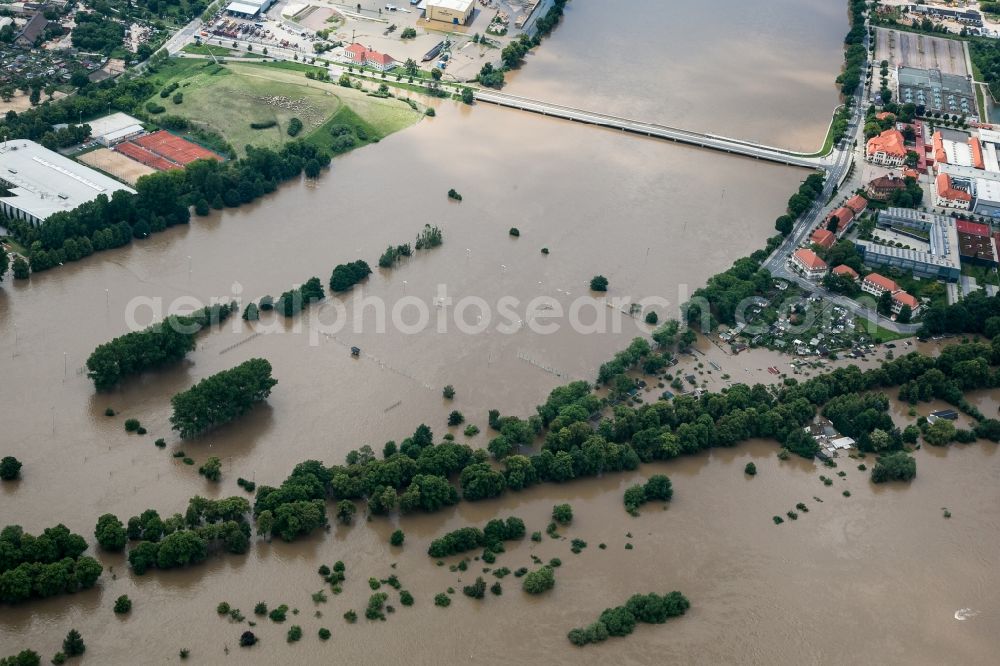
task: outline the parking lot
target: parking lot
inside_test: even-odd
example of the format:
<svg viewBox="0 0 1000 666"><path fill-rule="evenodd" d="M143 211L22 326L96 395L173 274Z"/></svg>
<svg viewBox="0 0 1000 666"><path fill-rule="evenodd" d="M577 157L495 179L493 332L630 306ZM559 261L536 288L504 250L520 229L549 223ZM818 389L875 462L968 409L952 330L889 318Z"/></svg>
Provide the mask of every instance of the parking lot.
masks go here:
<svg viewBox="0 0 1000 666"><path fill-rule="evenodd" d="M270 8L265 15L251 20L222 12L206 23L199 36L203 43L231 48L233 41L254 45L254 52L262 55L263 47L272 47L271 56L321 57L332 62L343 60L343 47L356 41L373 50L388 54L399 63L413 58L424 70L440 66L447 80L464 81L475 77L486 62L497 62L503 47L522 32L517 26L530 31L535 19L547 10L548 0L543 0L535 7L535 0L479 0L469 25L455 25L425 20L415 6L403 0L398 4L367 1L348 4L320 1L282 0ZM426 62L423 57L443 41L447 43L442 52ZM409 29L413 32L405 39L401 35Z"/></svg>

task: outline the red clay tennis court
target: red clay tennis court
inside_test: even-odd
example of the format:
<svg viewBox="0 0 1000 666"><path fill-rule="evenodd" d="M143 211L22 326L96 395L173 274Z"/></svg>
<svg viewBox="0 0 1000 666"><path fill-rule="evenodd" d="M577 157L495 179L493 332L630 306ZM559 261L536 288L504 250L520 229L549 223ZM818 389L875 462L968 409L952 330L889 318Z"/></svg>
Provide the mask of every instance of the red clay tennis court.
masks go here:
<svg viewBox="0 0 1000 666"><path fill-rule="evenodd" d="M124 142L115 146L114 150L125 156L145 165L161 171L183 168L182 166L169 161L155 153L131 142Z"/></svg>
<svg viewBox="0 0 1000 666"><path fill-rule="evenodd" d="M215 153L182 138L163 130L136 138L131 141L144 149L154 152L169 161L182 166L199 159L215 159L221 161L221 157Z"/></svg>

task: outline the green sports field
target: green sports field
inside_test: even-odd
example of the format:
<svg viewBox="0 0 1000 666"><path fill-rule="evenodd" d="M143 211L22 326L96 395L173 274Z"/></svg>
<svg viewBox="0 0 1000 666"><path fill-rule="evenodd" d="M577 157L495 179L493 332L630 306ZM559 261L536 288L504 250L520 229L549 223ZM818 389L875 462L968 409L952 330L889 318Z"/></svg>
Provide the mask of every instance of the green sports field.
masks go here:
<svg viewBox="0 0 1000 666"><path fill-rule="evenodd" d="M242 155L246 145L276 147L293 139L287 133L288 122L295 116L305 125L298 137L328 148L333 147L325 135L332 121L364 127L358 146L377 140L417 122L423 115L397 99L371 97L360 91L305 78L304 72L264 64L228 62L220 66L210 61L177 59L161 69L153 78L161 88L177 81L177 92L183 93L183 103L177 104L156 94L149 100L166 107L165 114L181 116L204 128L221 134ZM252 129L251 123L266 124L274 121L276 125L263 129Z"/></svg>

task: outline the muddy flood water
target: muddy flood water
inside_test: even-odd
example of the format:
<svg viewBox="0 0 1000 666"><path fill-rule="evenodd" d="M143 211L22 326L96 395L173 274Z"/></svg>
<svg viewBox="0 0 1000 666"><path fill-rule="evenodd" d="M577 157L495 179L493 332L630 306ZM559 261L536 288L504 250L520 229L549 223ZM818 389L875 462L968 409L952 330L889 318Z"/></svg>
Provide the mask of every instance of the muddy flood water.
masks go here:
<svg viewBox="0 0 1000 666"><path fill-rule="evenodd" d="M584 334L548 314L570 308L596 273L609 277L608 299L659 297L674 306L712 275L762 244L803 172L488 107L469 108L447 103L435 118L340 159L316 184L290 184L257 204L193 220L191 225L0 288L1 453L23 461L22 481L0 485L0 518L34 533L59 521L91 540L97 516L109 511L124 519L152 507L165 516L185 509L189 497L242 495L237 476L276 486L303 459L340 462L350 449L405 438L421 422L475 446L487 445L487 409L527 417L552 388L573 379L593 379L598 365L646 329L624 316L620 331ZM190 663L607 663L990 663L998 648L1000 574L994 562L1000 539L1000 468L993 443L917 452L919 476L907 486L873 487L854 461L840 461L847 475L826 488L817 477L828 471L801 460L778 461L775 443L760 441L605 478L537 488L428 515L360 520L292 544L259 540L245 557L221 554L189 569L132 576L124 557L90 550L106 567L98 587L85 593L0 609L0 656L30 647L49 659L70 627L80 629L88 646L82 664L176 663L181 648L191 649ZM82 368L93 347L154 318L155 308L185 310L213 298L274 296L316 274L326 283L333 265L363 257L374 267L385 246L409 241L425 223L441 226L445 244L371 276L362 290L324 301L317 320L235 322L203 335L185 362L97 395ZM555 590L539 598L525 596L513 575L503 579L504 594L476 602L460 594L485 564L454 573L425 555L429 542L444 531L513 514L524 519L529 531L544 530L554 503L571 502L576 519L557 539L512 544L493 566L532 567L530 555L561 558ZM255 355L269 359L279 382L268 401L237 423L183 445L169 430L169 396ZM689 614L664 626L640 626L632 636L577 650L565 635L637 592L676 590L693 600ZM389 621L345 624L343 612L365 610L369 578L396 574L417 601L407 609L392 592ZM392 305L416 299L426 304L430 324L419 332L377 331L376 304L355 317L351 307L364 298ZM773 355L727 357L703 340L702 349L722 367L707 382L774 380L763 368L789 362ZM262 619L254 629L262 642L250 651L237 646L246 625L231 623L214 612L224 600L251 618L257 601L298 609L282 626ZM623 489L657 471L670 475L676 492L668 508L648 504L635 519L622 509ZM465 327L485 326L478 335L460 331L452 307L438 307L439 284L453 300L480 297L493 314L485 325L476 306L465 311ZM343 593L316 605L309 596L326 586L315 570L340 559L348 569ZM169 454L182 449L200 464L210 455L223 458L223 480L213 485ZM589 29L590 3L576 0L551 43ZM485 432L471 439L445 423L453 408ZM826 62L825 79L833 79L840 59L814 55L811 44L801 57ZM770 519L802 502L811 509L777 527ZM133 598L133 611L120 619L110 608L121 593ZM800 122L798 110L768 119L774 131ZM435 608L432 596L452 586L457 591L450 608ZM615 312L601 303L579 315L584 324ZM146 436L126 435L122 420L135 417L149 430ZM827 27L839 43L847 21L838 9ZM661 100L631 88L632 102L658 109ZM399 526L407 535L403 548L388 547L388 535ZM510 89L530 90L532 61ZM983 411L997 412L996 395L975 395ZM288 645L284 635L293 623L303 627L303 640ZM682 19L666 9L657 14L665 31ZM497 307L503 296L518 299L505 319ZM821 3L809 2L798 20L807 25ZM529 314L526 304L540 295L553 300ZM814 126L806 144L820 141L826 120ZM589 543L579 556L569 552L574 537ZM760 473L751 480L741 470L753 459ZM346 327L335 327L339 303L348 314ZM441 399L444 384L457 388L454 402ZM559 325L553 333L534 331L546 319ZM446 200L449 187L464 195L462 204ZM412 304L402 317L412 325L419 307ZM321 626L333 631L327 643L315 636ZM751 75L747 59L731 62ZM804 95L781 89L790 101Z"/></svg>
<svg viewBox="0 0 1000 666"><path fill-rule="evenodd" d="M848 30L847 3L821 0L719 1L709 3L636 0L624 6L605 0L572 1L566 6L566 22L547 39L545 46L529 55L525 69L510 76L512 93L638 120L748 140L794 150L810 152L820 149L839 95L834 80L843 62L843 38Z"/></svg>

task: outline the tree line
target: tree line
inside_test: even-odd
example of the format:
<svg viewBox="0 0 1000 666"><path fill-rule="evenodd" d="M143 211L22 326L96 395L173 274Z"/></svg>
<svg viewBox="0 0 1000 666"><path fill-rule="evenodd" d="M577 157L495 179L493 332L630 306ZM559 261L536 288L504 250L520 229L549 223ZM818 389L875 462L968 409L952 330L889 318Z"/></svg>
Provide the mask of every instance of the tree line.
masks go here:
<svg viewBox="0 0 1000 666"><path fill-rule="evenodd" d="M248 146L246 157L225 162L208 159L193 162L184 169L150 174L137 181L135 194L120 190L109 196L101 194L93 201L85 203L70 211L56 213L37 226L24 221L4 219L4 224L18 241L27 248L31 271L37 272L86 257L94 252L121 246L172 226L189 223L192 205L197 215L208 215L212 209L241 206L273 191L283 182L299 177L303 172L314 178L330 161L329 155L302 141L293 141L276 150Z"/></svg>
<svg viewBox="0 0 1000 666"><path fill-rule="evenodd" d="M483 529L472 527L465 527L448 533L432 541L428 550L428 556L439 558L483 547L495 552L501 550L503 541L523 539L526 531L524 522L519 518L512 516L505 520L497 519L490 520Z"/></svg>
<svg viewBox="0 0 1000 666"><path fill-rule="evenodd" d="M864 372L852 365L800 382L790 377L780 386L736 384L722 391L635 406L617 403L595 428L588 422L596 407L605 408L608 403L596 400L587 382L575 382L553 390L531 419L518 421L533 440L536 432L544 437L541 452L529 456L518 453L516 447L499 455L499 470L486 462L488 453L446 440L434 445L432 431L424 424L400 444L387 442L380 460L368 445L349 453L345 464L327 467L318 461L305 461L277 488L261 486L254 510L258 517L286 505L292 513L312 501L321 508L327 498L350 503L367 498L372 513L437 511L463 500L474 501L543 483L559 483L637 468L642 463L694 454L711 447L730 447L751 438L774 438L807 458L815 453L815 441L797 445L798 435L821 409L837 426L857 439L860 450L886 455L912 444L890 421L887 400L877 397L887 389L944 375L943 388L934 395L955 401L964 389L1000 386L1000 335L989 345L970 343L955 345L936 359L911 353ZM983 418L978 433L1000 439L1000 422ZM317 519L311 528L286 532L292 539L324 524ZM491 414L491 428L504 428L505 419ZM658 497L670 495L666 484L659 484ZM457 477L461 494L450 481Z"/></svg>
<svg viewBox="0 0 1000 666"><path fill-rule="evenodd" d="M850 0L848 4L851 27L844 40L845 47L844 56L845 63L843 71L836 79L841 88L841 93L846 97L852 96L856 91L862 80L864 73L863 71L867 55L864 45L864 41L866 30L863 14L867 4L865 0Z"/></svg>
<svg viewBox="0 0 1000 666"><path fill-rule="evenodd" d="M610 636L626 636L632 633L637 623L664 624L669 618L683 615L690 607L690 601L677 590L661 596L655 593L633 595L624 605L606 609L601 614L598 620L587 627L573 629L568 634L568 638L573 645L582 646L591 643L602 642Z"/></svg>
<svg viewBox="0 0 1000 666"><path fill-rule="evenodd" d="M171 401L173 412L170 418L172 429L177 430L182 438L190 438L232 421L246 413L257 403L266 399L277 382L271 375L272 367L266 359L252 358L231 369L220 372L204 379L191 388L174 395Z"/></svg>
<svg viewBox="0 0 1000 666"><path fill-rule="evenodd" d="M502 49L501 54L501 67L497 68L491 63L487 63L482 67L477 79L480 84L489 87L502 88L505 82L504 72L518 68L522 63L528 51L541 43L542 38L548 36L561 20L567 0L555 0L547 12L536 21L535 34L530 37L526 34L522 34Z"/></svg>
<svg viewBox="0 0 1000 666"><path fill-rule="evenodd" d="M143 330L127 333L97 347L87 359L88 376L99 390L108 390L127 377L181 359L195 347L194 337L197 332L208 326L224 322L235 310L235 303L209 305L187 316L173 315Z"/></svg>
<svg viewBox="0 0 1000 666"><path fill-rule="evenodd" d="M0 602L14 604L33 598L44 598L93 587L103 571L103 567L93 558L82 554L88 547L86 541L80 535L73 533L64 525L60 524L44 530L42 534L36 536L26 532L18 525L7 525L0 533Z"/></svg>

